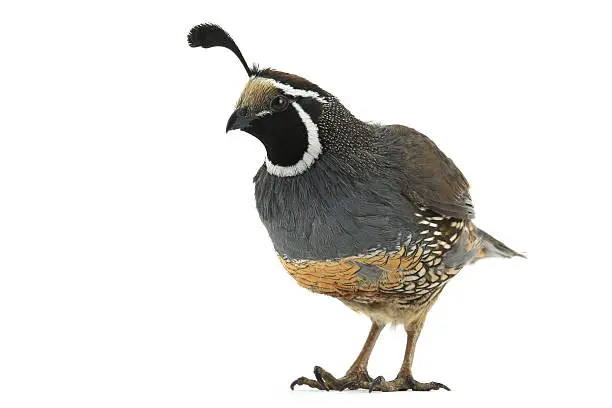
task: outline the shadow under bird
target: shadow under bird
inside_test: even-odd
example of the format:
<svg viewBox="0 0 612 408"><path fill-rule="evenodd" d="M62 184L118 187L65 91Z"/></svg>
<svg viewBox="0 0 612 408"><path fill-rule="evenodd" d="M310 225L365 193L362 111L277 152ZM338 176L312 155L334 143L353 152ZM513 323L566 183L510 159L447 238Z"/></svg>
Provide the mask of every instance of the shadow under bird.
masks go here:
<svg viewBox="0 0 612 408"><path fill-rule="evenodd" d="M431 390L450 388L438 382L418 382L413 376L411 369L416 343L428 312L445 286L464 266L482 258L522 256L475 226L473 222L474 212L465 177L449 158L443 154L429 138L411 128L400 125L382 125L363 122L352 115L335 96L302 77L268 68L249 67L235 43L227 33L217 25L203 24L193 28L187 37L190 47L226 47L239 58L249 77L248 81L227 124L226 131L242 130L258 138L266 148L266 159L254 178L256 206L283 266L300 285L314 292L335 297L355 311L363 313L371 319L372 326L362 351L343 377L337 378L319 366L314 368L314 379L300 377L290 385L304 385L323 390L366 389L370 391ZM367 364L378 336L387 324L402 324L407 334L405 356L397 377L389 382L380 376L373 379L368 373Z"/></svg>

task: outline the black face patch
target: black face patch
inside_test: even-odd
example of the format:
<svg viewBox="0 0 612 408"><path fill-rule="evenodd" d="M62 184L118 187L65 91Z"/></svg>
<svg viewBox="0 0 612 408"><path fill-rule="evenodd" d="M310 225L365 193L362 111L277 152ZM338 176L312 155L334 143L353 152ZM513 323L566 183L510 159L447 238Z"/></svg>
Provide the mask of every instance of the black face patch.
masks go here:
<svg viewBox="0 0 612 408"><path fill-rule="evenodd" d="M289 108L281 112L277 112L270 115L266 115L252 122L251 126L244 130L258 138L265 146L267 153L268 159L272 164L285 167L294 165L300 161L303 157L308 148L308 138L307 129L293 106L289 106ZM302 108L306 111L306 107Z"/></svg>
<svg viewBox="0 0 612 408"><path fill-rule="evenodd" d="M322 112L323 107L321 103L314 98L306 97L297 97L296 100L304 110L310 117L312 121L316 124Z"/></svg>

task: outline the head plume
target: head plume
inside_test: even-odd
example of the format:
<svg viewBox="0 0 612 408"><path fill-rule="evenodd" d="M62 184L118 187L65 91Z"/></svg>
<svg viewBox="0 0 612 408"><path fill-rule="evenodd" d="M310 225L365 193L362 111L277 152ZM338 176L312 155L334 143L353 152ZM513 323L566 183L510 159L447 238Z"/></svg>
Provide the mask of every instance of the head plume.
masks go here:
<svg viewBox="0 0 612 408"><path fill-rule="evenodd" d="M248 66L240 50L234 41L227 32L217 25L209 23L205 23L193 27L188 35L188 42L191 47L198 47L209 48L218 46L226 48L232 51L239 59L249 76L253 75L253 70Z"/></svg>

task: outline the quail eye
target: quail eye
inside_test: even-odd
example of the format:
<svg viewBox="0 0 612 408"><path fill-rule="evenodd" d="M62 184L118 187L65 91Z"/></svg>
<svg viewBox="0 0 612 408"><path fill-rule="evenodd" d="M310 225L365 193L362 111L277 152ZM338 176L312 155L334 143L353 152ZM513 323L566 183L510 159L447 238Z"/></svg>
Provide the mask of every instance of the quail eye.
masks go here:
<svg viewBox="0 0 612 408"><path fill-rule="evenodd" d="M289 102L287 98L281 95L280 95L273 98L270 104L270 107L273 111L278 112L285 110L288 106Z"/></svg>

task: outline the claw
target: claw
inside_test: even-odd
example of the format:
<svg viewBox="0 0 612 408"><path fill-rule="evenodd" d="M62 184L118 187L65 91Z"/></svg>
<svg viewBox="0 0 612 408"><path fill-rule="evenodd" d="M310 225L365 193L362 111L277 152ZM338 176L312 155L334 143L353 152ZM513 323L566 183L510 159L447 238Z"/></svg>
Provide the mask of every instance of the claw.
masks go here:
<svg viewBox="0 0 612 408"><path fill-rule="evenodd" d="M392 381L387 382L383 376L379 376L372 380L366 372L360 373L348 373L344 377L337 379L319 366L314 366L314 370L315 381L306 377L300 377L291 383L290 387L293 391L296 385L306 385L312 388L329 391L331 390L340 391L347 389L355 390L361 388L368 389L369 393L375 391L405 391L409 390L416 391L427 391L443 389L449 391L451 389L442 383L434 382L422 383L407 377L399 377Z"/></svg>
<svg viewBox="0 0 612 408"><path fill-rule="evenodd" d="M324 390L329 391L329 387L327 386L323 380L322 373L322 368L318 366L315 366L314 369L314 374L317 381L322 386Z"/></svg>
<svg viewBox="0 0 612 408"><path fill-rule="evenodd" d="M375 386L382 383L386 381L384 377L382 376L377 376L370 384L369 389L369 393L371 393L374 389Z"/></svg>
<svg viewBox="0 0 612 408"><path fill-rule="evenodd" d="M312 388L323 390L324 389L322 385L317 381L304 377L299 377L299 378L292 382L290 386L291 390L294 390L295 385L306 385Z"/></svg>
<svg viewBox="0 0 612 408"><path fill-rule="evenodd" d="M303 385L303 380L306 378L304 377L300 377L291 383L290 387L293 392L295 386L298 385Z"/></svg>
<svg viewBox="0 0 612 408"><path fill-rule="evenodd" d="M451 389L445 385L441 383L434 382L433 384L439 388L437 389L441 388L444 389L448 391L451 391Z"/></svg>

